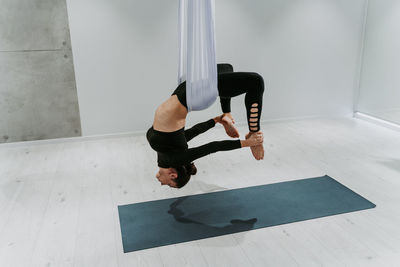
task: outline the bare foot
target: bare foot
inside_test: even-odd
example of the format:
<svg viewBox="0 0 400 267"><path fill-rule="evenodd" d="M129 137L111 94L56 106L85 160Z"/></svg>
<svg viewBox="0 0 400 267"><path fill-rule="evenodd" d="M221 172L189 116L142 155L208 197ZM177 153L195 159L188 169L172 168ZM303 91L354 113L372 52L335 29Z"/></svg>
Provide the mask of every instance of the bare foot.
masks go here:
<svg viewBox="0 0 400 267"><path fill-rule="evenodd" d="M223 125L228 136L235 138L239 137L239 133L237 129L234 125L235 122L230 114L231 113L225 113L223 116L222 114L221 123Z"/></svg>
<svg viewBox="0 0 400 267"><path fill-rule="evenodd" d="M253 146L250 147L252 153L256 160L259 160L264 159L264 148L262 144L261 145ZM244 137L247 139L251 138L249 137L254 133L250 132Z"/></svg>

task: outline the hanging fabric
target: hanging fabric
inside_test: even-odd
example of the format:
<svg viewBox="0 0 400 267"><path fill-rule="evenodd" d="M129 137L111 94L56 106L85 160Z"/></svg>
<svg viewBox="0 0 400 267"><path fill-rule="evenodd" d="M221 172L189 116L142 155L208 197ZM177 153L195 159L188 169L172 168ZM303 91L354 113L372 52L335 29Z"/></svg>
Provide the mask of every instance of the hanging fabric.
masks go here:
<svg viewBox="0 0 400 267"><path fill-rule="evenodd" d="M217 82L218 81L217 72L215 40L214 24L215 10L215 4L214 0L180 0L179 13L179 60L178 85L186 80L186 94L188 111L193 111L206 109L214 103L218 95Z"/></svg>

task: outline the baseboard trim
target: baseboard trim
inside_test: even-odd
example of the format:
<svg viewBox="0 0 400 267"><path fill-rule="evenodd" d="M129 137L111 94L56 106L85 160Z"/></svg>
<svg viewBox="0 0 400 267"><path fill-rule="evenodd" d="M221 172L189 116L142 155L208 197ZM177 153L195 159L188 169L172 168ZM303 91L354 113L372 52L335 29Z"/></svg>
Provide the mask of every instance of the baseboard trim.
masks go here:
<svg viewBox="0 0 400 267"><path fill-rule="evenodd" d="M0 144L0 148L13 147L21 147L37 145L56 144L61 143L78 142L99 140L103 139L124 138L139 136L144 136L147 130L145 131L137 131L121 133L117 133L100 135L82 136L76 137L62 138L48 139L44 140L24 141L5 143ZM353 114L347 115L336 115L321 115L296 117L292 117L276 119L265 120L261 120L261 124L268 125L266 124L282 123L286 122L306 120L319 119L335 119L351 118ZM239 127L243 127L247 125L247 121L240 121L235 123Z"/></svg>
<svg viewBox="0 0 400 267"><path fill-rule="evenodd" d="M392 129L393 130L400 131L400 125L381 119L375 117L361 112L355 112L354 114L354 118L360 119L377 125Z"/></svg>
<svg viewBox="0 0 400 267"><path fill-rule="evenodd" d="M4 143L0 144L0 148L9 147L21 147L37 145L55 144L62 143L79 142L88 141L92 141L104 139L120 138L129 137L139 136L144 134L146 132L140 131L137 131L133 132L120 133L100 135L84 136L64 138L58 138L41 140L25 141L14 142L8 143Z"/></svg>

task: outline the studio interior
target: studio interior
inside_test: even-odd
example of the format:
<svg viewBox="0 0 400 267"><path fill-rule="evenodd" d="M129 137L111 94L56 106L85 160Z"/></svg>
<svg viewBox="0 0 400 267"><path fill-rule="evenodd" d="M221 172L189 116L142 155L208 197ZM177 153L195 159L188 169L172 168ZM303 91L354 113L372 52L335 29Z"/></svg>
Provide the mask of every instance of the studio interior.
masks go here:
<svg viewBox="0 0 400 267"><path fill-rule="evenodd" d="M155 266L231 267L260 266L283 267L300 266L395 267L400 265L400 14L400 0L124 0L0 0L0 267L56 266L95 267Z"/></svg>

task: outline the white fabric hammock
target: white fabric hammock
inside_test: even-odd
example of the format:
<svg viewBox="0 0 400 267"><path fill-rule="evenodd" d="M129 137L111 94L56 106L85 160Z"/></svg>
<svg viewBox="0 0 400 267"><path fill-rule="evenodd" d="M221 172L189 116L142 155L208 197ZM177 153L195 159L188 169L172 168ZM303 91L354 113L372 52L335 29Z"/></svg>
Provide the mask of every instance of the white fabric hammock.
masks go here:
<svg viewBox="0 0 400 267"><path fill-rule="evenodd" d="M217 72L215 40L214 24L215 10L215 4L214 0L180 0L179 11L179 56L178 85L186 80L186 94L188 111L193 111L206 109L214 103L218 95L217 82L218 81Z"/></svg>

